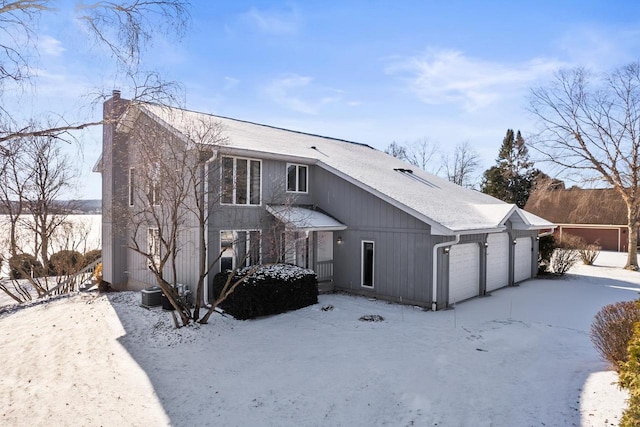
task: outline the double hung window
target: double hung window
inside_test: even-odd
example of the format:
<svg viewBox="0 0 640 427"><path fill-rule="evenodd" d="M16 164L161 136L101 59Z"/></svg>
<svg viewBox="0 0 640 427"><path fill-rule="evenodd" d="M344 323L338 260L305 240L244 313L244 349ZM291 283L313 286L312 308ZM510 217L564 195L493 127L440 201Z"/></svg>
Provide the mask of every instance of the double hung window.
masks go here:
<svg viewBox="0 0 640 427"><path fill-rule="evenodd" d="M308 166L304 165L292 164L287 164L287 192L291 192L308 193Z"/></svg>
<svg viewBox="0 0 640 427"><path fill-rule="evenodd" d="M221 204L247 205L261 205L261 161L243 158L227 157L222 157L221 198Z"/></svg>

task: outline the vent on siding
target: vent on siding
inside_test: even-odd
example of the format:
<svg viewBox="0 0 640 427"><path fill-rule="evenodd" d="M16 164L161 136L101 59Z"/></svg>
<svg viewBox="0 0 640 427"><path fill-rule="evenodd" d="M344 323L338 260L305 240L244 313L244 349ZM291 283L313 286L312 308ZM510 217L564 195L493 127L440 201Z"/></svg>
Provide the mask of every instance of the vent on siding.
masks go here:
<svg viewBox="0 0 640 427"><path fill-rule="evenodd" d="M398 168L394 168L394 171L398 172L416 181L433 188L439 188L439 187L425 179L419 176L415 175L411 169Z"/></svg>

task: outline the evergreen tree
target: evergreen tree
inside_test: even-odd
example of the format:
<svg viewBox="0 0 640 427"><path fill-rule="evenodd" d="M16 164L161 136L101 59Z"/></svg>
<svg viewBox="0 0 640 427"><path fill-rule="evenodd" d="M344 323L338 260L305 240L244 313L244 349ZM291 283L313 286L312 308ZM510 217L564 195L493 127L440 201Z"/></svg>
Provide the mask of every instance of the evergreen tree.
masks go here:
<svg viewBox="0 0 640 427"><path fill-rule="evenodd" d="M519 130L515 135L513 129L508 129L499 152L495 165L485 171L481 188L482 192L493 196L506 202L515 204L519 207L524 207L531 191L538 171L533 168L533 164L529 159L528 151L524 139Z"/></svg>

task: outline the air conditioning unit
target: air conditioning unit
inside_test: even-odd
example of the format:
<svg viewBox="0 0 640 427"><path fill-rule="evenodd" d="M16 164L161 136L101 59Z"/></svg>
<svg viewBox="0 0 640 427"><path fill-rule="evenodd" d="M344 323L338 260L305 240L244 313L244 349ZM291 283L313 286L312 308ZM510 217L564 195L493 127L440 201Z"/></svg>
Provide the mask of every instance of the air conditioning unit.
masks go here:
<svg viewBox="0 0 640 427"><path fill-rule="evenodd" d="M142 300L141 305L144 307L148 308L160 306L162 302L161 299L161 289L156 286L152 287L146 288L141 291Z"/></svg>

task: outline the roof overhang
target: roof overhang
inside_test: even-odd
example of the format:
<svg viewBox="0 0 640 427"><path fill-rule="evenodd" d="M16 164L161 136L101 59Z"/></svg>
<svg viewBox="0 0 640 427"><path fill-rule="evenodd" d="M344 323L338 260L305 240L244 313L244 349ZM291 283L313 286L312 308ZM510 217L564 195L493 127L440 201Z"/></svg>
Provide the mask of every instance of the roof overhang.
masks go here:
<svg viewBox="0 0 640 427"><path fill-rule="evenodd" d="M337 231L346 229L348 227L335 219L321 212L307 208L297 206L277 205L267 205L266 210L284 224L286 228L291 230L312 231Z"/></svg>

